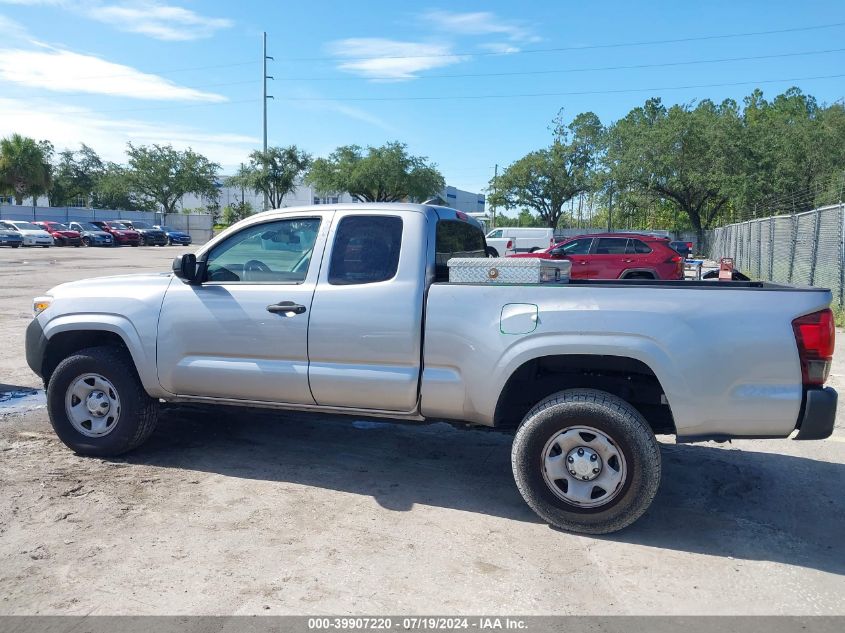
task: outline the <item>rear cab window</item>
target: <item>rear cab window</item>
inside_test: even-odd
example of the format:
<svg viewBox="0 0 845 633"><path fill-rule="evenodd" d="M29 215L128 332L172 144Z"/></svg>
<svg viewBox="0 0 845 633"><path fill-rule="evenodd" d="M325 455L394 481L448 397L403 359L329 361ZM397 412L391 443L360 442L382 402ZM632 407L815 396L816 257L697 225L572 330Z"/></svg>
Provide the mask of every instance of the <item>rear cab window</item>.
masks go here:
<svg viewBox="0 0 845 633"><path fill-rule="evenodd" d="M486 258L486 245L483 232L471 224L458 220L439 220L436 227L435 248L435 282L449 281L448 261L452 258Z"/></svg>

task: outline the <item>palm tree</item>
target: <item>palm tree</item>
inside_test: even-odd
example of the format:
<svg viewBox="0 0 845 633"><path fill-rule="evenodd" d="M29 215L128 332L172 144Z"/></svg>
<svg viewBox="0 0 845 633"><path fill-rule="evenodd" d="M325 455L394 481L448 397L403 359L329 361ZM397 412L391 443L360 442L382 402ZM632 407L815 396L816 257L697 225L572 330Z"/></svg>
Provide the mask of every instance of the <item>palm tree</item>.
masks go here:
<svg viewBox="0 0 845 633"><path fill-rule="evenodd" d="M10 190L14 196L17 205L21 205L25 197L31 196L35 197L46 192L49 188L51 179L51 168L49 157L53 147L47 142L38 143L34 139L14 134L0 140L0 189Z"/></svg>

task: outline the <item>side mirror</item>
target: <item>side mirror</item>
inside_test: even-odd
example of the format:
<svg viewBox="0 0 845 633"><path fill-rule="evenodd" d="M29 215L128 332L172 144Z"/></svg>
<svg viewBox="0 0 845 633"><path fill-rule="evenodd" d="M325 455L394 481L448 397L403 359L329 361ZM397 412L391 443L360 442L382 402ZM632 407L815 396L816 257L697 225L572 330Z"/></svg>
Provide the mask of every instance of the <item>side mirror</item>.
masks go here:
<svg viewBox="0 0 845 633"><path fill-rule="evenodd" d="M197 262L195 254L184 254L174 258L172 268L174 275L186 283L191 284L196 283L197 271Z"/></svg>

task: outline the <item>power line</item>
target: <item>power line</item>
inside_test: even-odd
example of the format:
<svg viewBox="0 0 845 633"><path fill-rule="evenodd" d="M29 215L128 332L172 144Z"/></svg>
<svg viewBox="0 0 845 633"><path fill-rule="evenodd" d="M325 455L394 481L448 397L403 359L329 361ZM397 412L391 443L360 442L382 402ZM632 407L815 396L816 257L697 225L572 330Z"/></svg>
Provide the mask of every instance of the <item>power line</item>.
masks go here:
<svg viewBox="0 0 845 633"><path fill-rule="evenodd" d="M180 105L144 108L131 108L121 109L99 110L95 111L91 110L86 110L84 114L104 114L130 112L152 111L182 109L216 106L223 106L246 103L253 103L259 101L261 98L253 98L255 99L234 100L222 102L217 102L203 103Z"/></svg>
<svg viewBox="0 0 845 633"><path fill-rule="evenodd" d="M60 93L60 90L55 93L60 94L60 98L101 96L108 97L126 98L139 99L138 95L116 94L96 92ZM180 89L184 89L195 90L216 87L224 87L249 84L261 83L257 78L251 80L247 80L232 82L225 82L192 86L176 86Z"/></svg>
<svg viewBox="0 0 845 633"><path fill-rule="evenodd" d="M708 35L691 37L644 41L613 43L559 47L528 49L506 53L498 52L476 52L442 53L419 55L389 55L354 57L313 57L287 58L287 61L360 61L386 59L419 59L445 57L478 56L496 56L585 50L658 45L745 37L800 32L832 28L843 26L845 22L762 31Z"/></svg>
<svg viewBox="0 0 845 633"><path fill-rule="evenodd" d="M78 80L89 80L128 77L133 77L139 74L144 74L163 75L200 70L205 70L243 66L256 64L259 60L250 60L252 61L237 62L222 64L188 67L165 70L153 71L147 71L133 68L134 72L109 75L95 75L75 78Z"/></svg>
<svg viewBox="0 0 845 633"><path fill-rule="evenodd" d="M816 55L843 52L845 48L751 56L697 60L674 62L578 68L544 70L479 73L464 73L421 75L413 76L414 79L466 78L541 75L605 71L654 68L757 60ZM282 81L350 81L371 80L387 80L396 79L396 76L364 76L362 77L294 77L276 78Z"/></svg>
<svg viewBox="0 0 845 633"><path fill-rule="evenodd" d="M523 98L617 94L639 92L650 92L734 86L829 79L845 77L845 74L836 74L805 77L798 77L764 80L723 83L696 84L677 86L603 90L532 93L500 94L480 95L442 95L399 97L348 97L338 98L316 97L279 97L284 101L322 102L343 101L429 101L452 100L469 100Z"/></svg>

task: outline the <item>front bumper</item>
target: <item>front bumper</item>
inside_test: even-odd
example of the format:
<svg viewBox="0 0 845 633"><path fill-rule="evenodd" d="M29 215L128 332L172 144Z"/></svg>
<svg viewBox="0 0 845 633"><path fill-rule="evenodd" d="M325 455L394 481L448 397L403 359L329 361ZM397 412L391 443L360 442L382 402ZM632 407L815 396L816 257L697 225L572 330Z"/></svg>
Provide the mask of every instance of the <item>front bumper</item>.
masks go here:
<svg viewBox="0 0 845 633"><path fill-rule="evenodd" d="M193 242L191 236L177 236L173 235L169 237L173 244L184 245L189 245Z"/></svg>
<svg viewBox="0 0 845 633"><path fill-rule="evenodd" d="M26 330L25 339L25 351L27 363L34 373L43 379L43 362L47 346L48 340L45 336L41 325L37 319L33 319Z"/></svg>
<svg viewBox="0 0 845 633"><path fill-rule="evenodd" d="M794 439L799 440L815 440L828 438L832 434L835 423L838 394L832 387L807 389L803 415L796 428L800 431Z"/></svg>
<svg viewBox="0 0 845 633"><path fill-rule="evenodd" d="M54 245L54 242L52 238L46 238L26 237L26 235L23 239L23 245L28 246L35 246Z"/></svg>
<svg viewBox="0 0 845 633"><path fill-rule="evenodd" d="M0 237L0 245L9 246L18 246L23 244L23 240L18 237L13 238L11 237Z"/></svg>

